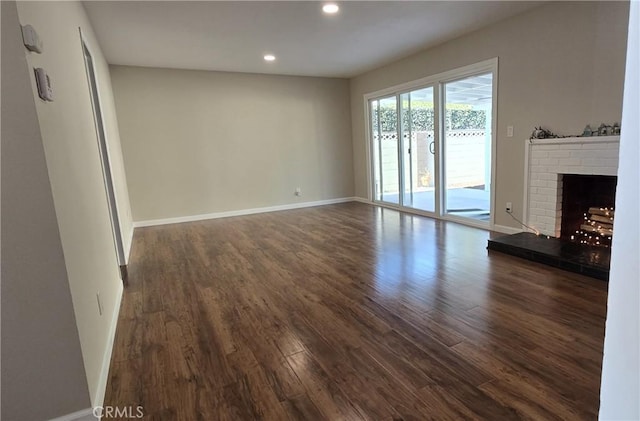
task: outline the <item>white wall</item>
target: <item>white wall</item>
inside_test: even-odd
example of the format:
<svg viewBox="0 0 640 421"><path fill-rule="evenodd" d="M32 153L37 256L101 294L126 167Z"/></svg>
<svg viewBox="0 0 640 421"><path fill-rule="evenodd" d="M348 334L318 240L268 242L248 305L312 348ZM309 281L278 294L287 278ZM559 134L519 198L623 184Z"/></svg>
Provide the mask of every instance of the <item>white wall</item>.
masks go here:
<svg viewBox="0 0 640 421"><path fill-rule="evenodd" d="M640 259L640 223L638 217L640 206L640 173L638 165L640 161L640 78L640 3L635 1L631 3L622 125L616 205L615 234L613 241L611 268L608 297L608 303L601 388L601 404L599 418L603 420L640 420Z"/></svg>
<svg viewBox="0 0 640 421"><path fill-rule="evenodd" d="M91 401L95 405L101 401L109 363L112 322L117 313L122 290L112 232L100 160L96 133L78 28L82 29L92 49L102 101L115 185L124 238L128 237L132 224L128 209L126 187L118 143L117 124L115 120L108 69L83 8L80 2L18 2L18 12L21 23L33 25L44 42L43 54L26 53L29 67L44 67L51 77L55 101L48 104L38 98L32 73L28 72L36 105L69 281ZM104 313L99 315L96 294L100 293Z"/></svg>
<svg viewBox="0 0 640 421"><path fill-rule="evenodd" d="M366 147L363 96L368 93L475 63L495 57L499 57L497 120L496 190L496 209L503 209L506 202L513 202L515 215L521 219L524 188L524 155L525 141L535 126L542 125L560 134L580 134L586 124L599 125L602 121L610 124L621 119L621 111L628 2L550 2L542 6L446 43L351 79L351 103L355 185L355 195L367 198ZM503 211L496 214L496 224L517 228L517 223ZM506 138L506 128L510 125L514 126L514 138Z"/></svg>
<svg viewBox="0 0 640 421"><path fill-rule="evenodd" d="M1 157L1 223L2 227L1 246L2 252L1 275L1 345L2 383L1 396L2 414L5 420L44 420L85 409L90 406L90 401L73 306L40 131L30 81L31 74L27 66L15 2L1 1L2 16L1 121L2 126Z"/></svg>
<svg viewBox="0 0 640 421"><path fill-rule="evenodd" d="M141 221L197 215L346 197L353 196L352 149L350 135L349 89L347 80L337 79L112 66L111 71L134 221ZM303 195L297 198L294 193L296 187L301 187Z"/></svg>

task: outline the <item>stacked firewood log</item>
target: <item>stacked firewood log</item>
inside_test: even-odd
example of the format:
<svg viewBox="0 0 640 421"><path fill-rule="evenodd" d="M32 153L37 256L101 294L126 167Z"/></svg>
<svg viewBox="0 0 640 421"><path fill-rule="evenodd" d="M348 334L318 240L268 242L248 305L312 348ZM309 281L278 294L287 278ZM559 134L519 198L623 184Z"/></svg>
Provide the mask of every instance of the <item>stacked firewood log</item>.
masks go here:
<svg viewBox="0 0 640 421"><path fill-rule="evenodd" d="M613 208L590 207L584 215L584 221L580 226L580 230L576 232L578 241L583 244L609 246L611 245L611 239L613 235L613 227L615 212Z"/></svg>

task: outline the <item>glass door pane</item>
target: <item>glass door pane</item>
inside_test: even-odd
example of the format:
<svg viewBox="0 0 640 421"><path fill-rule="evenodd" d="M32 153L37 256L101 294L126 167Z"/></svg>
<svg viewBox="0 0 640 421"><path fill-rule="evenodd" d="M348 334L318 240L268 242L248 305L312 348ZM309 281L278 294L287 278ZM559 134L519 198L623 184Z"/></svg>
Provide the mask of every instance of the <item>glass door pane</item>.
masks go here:
<svg viewBox="0 0 640 421"><path fill-rule="evenodd" d="M446 83L444 91L445 95L444 136L444 153L445 175L444 209L447 214L489 222L490 218L491 161L492 93L492 72Z"/></svg>
<svg viewBox="0 0 640 421"><path fill-rule="evenodd" d="M396 204L401 204L399 195L400 189L399 184L398 125L397 100L394 96L377 100L370 101L371 113L371 130L373 141L373 163L374 199L380 201Z"/></svg>
<svg viewBox="0 0 640 421"><path fill-rule="evenodd" d="M401 119L403 170L404 184L403 205L409 207L431 212L435 212L435 149L434 126L434 109L433 86L409 92L401 95Z"/></svg>

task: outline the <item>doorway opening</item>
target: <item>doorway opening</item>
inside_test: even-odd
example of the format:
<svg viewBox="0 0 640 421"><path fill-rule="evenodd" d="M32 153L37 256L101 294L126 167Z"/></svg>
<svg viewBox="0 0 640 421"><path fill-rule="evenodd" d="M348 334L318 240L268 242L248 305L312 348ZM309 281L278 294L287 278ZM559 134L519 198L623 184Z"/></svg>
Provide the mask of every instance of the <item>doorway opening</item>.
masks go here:
<svg viewBox="0 0 640 421"><path fill-rule="evenodd" d="M122 281L125 286L128 284L128 273L125 256L119 217L111 168L101 107L93 59L89 49L81 33L80 34L92 106L93 111L98 143L98 147L105 187L105 191L108 204L111 225L118 264Z"/></svg>

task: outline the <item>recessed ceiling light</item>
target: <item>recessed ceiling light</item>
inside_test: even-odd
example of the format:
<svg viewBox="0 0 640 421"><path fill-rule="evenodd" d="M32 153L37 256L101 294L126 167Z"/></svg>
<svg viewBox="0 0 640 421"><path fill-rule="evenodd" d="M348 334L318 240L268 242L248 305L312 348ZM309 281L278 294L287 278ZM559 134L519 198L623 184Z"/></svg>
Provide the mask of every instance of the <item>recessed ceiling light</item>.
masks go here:
<svg viewBox="0 0 640 421"><path fill-rule="evenodd" d="M274 55L270 54L266 54L265 56L264 54L264 60L270 62L275 61L276 57Z"/></svg>
<svg viewBox="0 0 640 421"><path fill-rule="evenodd" d="M327 14L334 14L338 12L339 11L339 7L337 4L333 3L327 3L329 4L325 4L322 8L323 12Z"/></svg>

